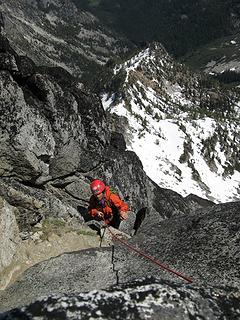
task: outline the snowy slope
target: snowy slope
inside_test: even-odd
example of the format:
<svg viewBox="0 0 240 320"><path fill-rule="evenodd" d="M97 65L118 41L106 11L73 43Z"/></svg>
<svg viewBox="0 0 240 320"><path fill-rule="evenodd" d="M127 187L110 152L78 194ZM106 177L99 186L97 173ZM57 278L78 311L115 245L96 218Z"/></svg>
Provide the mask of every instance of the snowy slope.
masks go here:
<svg viewBox="0 0 240 320"><path fill-rule="evenodd" d="M192 76L183 66L176 64L160 45L155 44L144 50L122 65L116 67L115 72L116 76L119 72L125 72L125 81L118 94L114 93L106 93L102 95L102 102L105 109L110 112L127 118L129 125L127 132L127 146L129 150L134 150L141 160L147 175L161 187L172 189L185 196L191 193L218 202L225 202L240 199L239 187L240 181L240 175L238 163L239 155L240 130L239 119L239 104L235 102L231 109L231 113L227 114L223 112L221 117L215 113L203 112L200 105L200 89L197 77ZM207 98L208 93L204 93Z"/></svg>

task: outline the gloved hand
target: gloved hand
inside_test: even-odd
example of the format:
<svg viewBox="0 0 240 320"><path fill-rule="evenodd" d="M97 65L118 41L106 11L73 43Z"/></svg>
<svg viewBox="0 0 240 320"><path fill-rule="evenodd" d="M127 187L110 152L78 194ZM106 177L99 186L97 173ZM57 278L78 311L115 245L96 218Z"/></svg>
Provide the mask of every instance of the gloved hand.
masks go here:
<svg viewBox="0 0 240 320"><path fill-rule="evenodd" d="M100 211L97 212L97 217L101 218L99 219L104 219L104 213Z"/></svg>

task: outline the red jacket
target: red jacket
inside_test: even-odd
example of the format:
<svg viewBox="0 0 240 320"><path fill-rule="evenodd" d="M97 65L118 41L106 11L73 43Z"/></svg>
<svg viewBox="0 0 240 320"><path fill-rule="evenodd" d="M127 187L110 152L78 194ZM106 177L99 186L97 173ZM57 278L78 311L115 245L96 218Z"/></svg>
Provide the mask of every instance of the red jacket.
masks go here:
<svg viewBox="0 0 240 320"><path fill-rule="evenodd" d="M96 217L98 211L103 212L104 216L104 219L107 224L109 224L113 217L114 212L113 212L115 207L117 209L119 213L123 211L123 212L127 212L129 209L128 204L121 200L118 195L111 193L110 189L111 188L107 186L105 190L105 195L103 201L99 201L94 195L91 196L89 205L88 210L89 214L93 217Z"/></svg>

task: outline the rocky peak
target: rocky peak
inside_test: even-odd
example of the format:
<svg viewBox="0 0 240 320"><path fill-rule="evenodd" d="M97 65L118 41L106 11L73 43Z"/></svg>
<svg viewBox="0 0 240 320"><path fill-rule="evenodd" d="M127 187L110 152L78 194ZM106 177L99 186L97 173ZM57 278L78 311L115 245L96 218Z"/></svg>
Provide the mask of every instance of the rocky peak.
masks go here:
<svg viewBox="0 0 240 320"><path fill-rule="evenodd" d="M200 74L193 74L183 65L176 62L159 43L154 43L127 61L115 67L115 74L107 89L102 95L102 101L105 109L116 116L111 118L116 120L118 116L124 118L128 123L124 131L128 149L135 151L141 160L145 171L159 186L173 189L185 196L193 192L197 195L212 201L230 201L239 199L239 168L238 164L239 152L237 146L239 126L239 92L233 89L228 90L215 81Z"/></svg>

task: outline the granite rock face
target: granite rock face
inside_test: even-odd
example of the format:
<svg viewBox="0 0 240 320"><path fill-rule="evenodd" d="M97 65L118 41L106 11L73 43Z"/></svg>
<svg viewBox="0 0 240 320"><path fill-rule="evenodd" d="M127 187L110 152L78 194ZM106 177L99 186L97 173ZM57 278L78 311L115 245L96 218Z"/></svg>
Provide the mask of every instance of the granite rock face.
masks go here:
<svg viewBox="0 0 240 320"><path fill-rule="evenodd" d="M112 248L99 248L73 253L68 253L41 263L27 270L19 280L5 290L0 296L0 302L2 311L28 304L35 301L41 296L48 296L53 293L62 295L66 293L75 295L80 292L84 292L94 289L99 290L122 284L146 277L153 277L170 281L169 286L173 289L177 285L196 287L197 295L202 295L204 290L216 289L219 285L223 291L232 286L236 293L236 298L239 293L239 229L238 223L240 210L240 202L212 206L208 208L199 209L195 213L172 217L164 220L159 216L149 213L135 235L126 243L114 238ZM188 301L189 307L193 301L190 297ZM148 257L152 257L155 261L151 261ZM137 249L140 254L131 248ZM157 260L161 265L160 267L156 262ZM210 319L215 319L213 315Z"/></svg>
<svg viewBox="0 0 240 320"><path fill-rule="evenodd" d="M97 98L93 96L90 98L79 90L75 84L68 91L45 74L35 73L27 79L24 86L18 84L22 79L21 74L16 75L11 72L3 71L0 76L1 94L1 121L4 132L2 137L1 152L4 156L2 163L2 176L10 176L12 172L20 179L38 184L50 178L67 175L78 170L87 171L98 164L99 160L92 155L87 162L86 159L96 147L100 159L104 149L108 143L107 130L104 113L100 106ZM87 108L90 119L84 116Z"/></svg>
<svg viewBox="0 0 240 320"><path fill-rule="evenodd" d="M53 214L55 205L48 205L53 200L48 200L52 195L67 206L71 206L73 211L80 207L86 207L90 195L88 185L92 178L98 177L115 186L123 197L127 197L132 209L136 211L149 204L147 189L147 178L142 168L141 163L135 154L125 151L124 147L116 149L116 143L108 127L107 117L98 97L82 89L81 84L77 82L65 71L59 68L52 69L36 67L29 58L18 56L10 47L7 39L2 36L0 52L1 63L0 80L0 90L1 103L0 114L1 142L0 146L1 156L0 174L2 179L1 194L23 211L30 210L30 221L33 214L38 216L34 219L38 222L42 215ZM23 198L25 193L32 197L32 201L40 201L41 205L28 205ZM142 184L142 194L141 201L139 201L139 184ZM33 225L34 221L30 222L24 225ZM10 196L8 190L12 190Z"/></svg>
<svg viewBox="0 0 240 320"><path fill-rule="evenodd" d="M0 38L0 175L0 197L11 206L15 216L20 238L27 239L36 224L49 217L57 217L67 221L74 217L81 226L87 218L87 207L90 196L89 183L94 178L101 178L108 184L112 185L129 204L132 212L137 213L147 207L154 212L158 212L158 208L154 204L153 193L157 194L161 189L150 181L143 170L142 165L135 153L125 150L126 146L123 136L110 131L108 119L98 96L90 93L66 71L60 68L37 67L28 57L18 55L11 47L7 38L1 33ZM163 212L159 212L162 218L168 216ZM186 207L181 209L181 215L185 212Z"/></svg>
<svg viewBox="0 0 240 320"><path fill-rule="evenodd" d="M184 281L134 253L116 239L111 248L100 248L64 254L40 263L30 268L14 283L0 293L0 313L24 305L30 306L3 315L1 319L29 319L38 317L47 319L52 316L50 309L56 314L56 319L78 319L92 315L110 319L121 313L133 319L150 318L192 319L198 317L203 319L238 318L239 278L239 222L240 202L217 205L190 196L187 200L172 190L160 188L146 176L141 162L135 153L125 150L125 142L121 133L112 133L104 110L98 97L85 90L71 75L59 68L39 68L28 59L17 55L10 47L7 39L2 36L0 44L0 192L2 213L0 227L9 253L1 252L1 266L6 267L14 258L14 246L11 241L20 242L28 237L35 225L49 217L56 217L67 221L74 217L81 226L87 218L87 208L90 195L89 184L93 178L99 178L112 185L129 204L137 218L135 234L128 243L177 271L193 279L194 287L181 287L177 282ZM122 285L147 276L170 280L174 282L162 282L158 279L131 285ZM91 305L92 295L98 301L94 310ZM106 306L101 303L99 295L107 301ZM50 296L44 300L37 300L41 296ZM92 293L87 290L107 290ZM221 284L222 290L214 288ZM109 313L109 307L115 314ZM229 285L235 289L227 289Z"/></svg>
<svg viewBox="0 0 240 320"><path fill-rule="evenodd" d="M63 294L67 292L72 293L81 292L91 290L98 288L108 288L109 286L117 283L117 276L112 264L112 248L102 248L100 249L94 249L84 250L79 252L67 253L55 258L40 263L27 270L20 279L4 291L0 299L1 303L0 311L7 310L15 306L27 304L41 296L45 296L51 293L59 293ZM21 295L14 294L21 291Z"/></svg>
<svg viewBox="0 0 240 320"><path fill-rule="evenodd" d="M235 202L231 203L221 204L200 209L187 215L175 216L163 220L159 217L150 213L145 219L137 233L129 242L135 247L153 257L157 259L170 268L177 271L186 276L193 279L194 283L200 284L229 286L239 287L240 284L239 279L240 267L239 263L240 255L239 249L240 233L239 221L240 215L240 202ZM145 259L133 254L123 246L118 244L114 258L116 263L114 268L118 271L119 281L129 281L133 280L136 274L140 277L157 274L162 278L178 281L185 281L172 274L161 269L156 265L151 263Z"/></svg>
<svg viewBox="0 0 240 320"><path fill-rule="evenodd" d="M19 230L14 211L17 210L12 206L5 200L0 196L0 236L1 240L0 253L0 272L7 266L9 265L13 258L16 252L18 246L21 242L19 235Z"/></svg>
<svg viewBox="0 0 240 320"><path fill-rule="evenodd" d="M230 319L238 319L240 315L239 310L240 304L238 292L234 289L229 288L225 290L220 288L204 288L183 286L164 281L160 281L153 278L148 278L143 280L130 283L106 290L96 290L85 293L81 293L74 295L53 295L39 299L33 303L23 308L13 310L0 316L0 320L29 319L37 320L46 319L132 319L163 319L184 320L201 319L205 320Z"/></svg>

